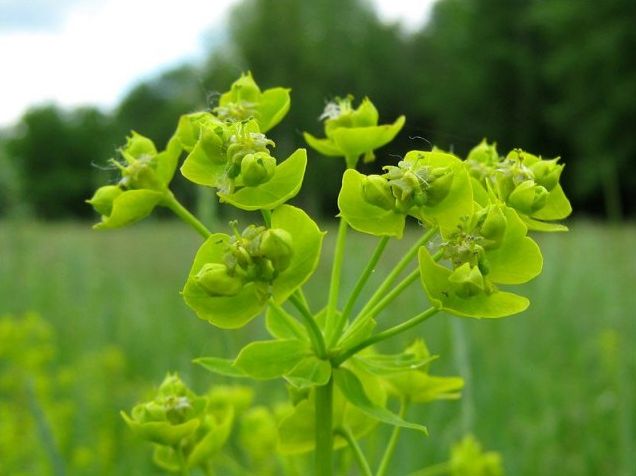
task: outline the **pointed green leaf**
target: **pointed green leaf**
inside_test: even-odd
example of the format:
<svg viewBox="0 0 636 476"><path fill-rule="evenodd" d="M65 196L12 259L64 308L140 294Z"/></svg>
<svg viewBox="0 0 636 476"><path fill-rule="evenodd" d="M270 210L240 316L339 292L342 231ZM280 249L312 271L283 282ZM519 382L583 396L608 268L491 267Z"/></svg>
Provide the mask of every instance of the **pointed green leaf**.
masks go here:
<svg viewBox="0 0 636 476"><path fill-rule="evenodd" d="M275 174L269 181L254 187L244 187L231 194L218 193L221 200L241 209L249 211L263 209L271 210L281 205L296 195L301 188L307 162L306 149L297 149L287 160L276 166Z"/></svg>
<svg viewBox="0 0 636 476"><path fill-rule="evenodd" d="M133 223L147 217L158 204L162 201L164 194L153 190L139 189L141 190L128 190L121 193L113 200L111 214L108 216L102 216L102 221L94 226L95 229L106 229L122 227Z"/></svg>
<svg viewBox="0 0 636 476"><path fill-rule="evenodd" d="M290 264L274 281L271 290L274 300L279 304L285 301L294 291L308 280L318 265L324 233L320 231L317 224L301 209L288 205L283 205L272 211L272 228L280 228L288 232L292 237L293 254Z"/></svg>
<svg viewBox="0 0 636 476"><path fill-rule="evenodd" d="M226 359L214 357L202 357L193 360L193 363L200 365L207 370L213 373L224 376L236 378L247 377L247 375L241 370L233 365L234 361L230 359Z"/></svg>
<svg viewBox="0 0 636 476"><path fill-rule="evenodd" d="M233 365L250 377L257 379L270 379L279 377L287 373L299 363L302 359L310 354L310 350L306 342L298 340L273 340L269 341L259 341L250 343L241 350Z"/></svg>
<svg viewBox="0 0 636 476"><path fill-rule="evenodd" d="M228 329L238 328L243 326L262 311L268 298L268 286L263 283L254 282L246 284L239 293L233 296L211 296L196 283L194 277L206 263L223 263L225 249L230 238L226 235L217 233L210 236L199 249L195 257L189 276L182 293L187 305L193 309L199 318L210 321L215 326Z"/></svg>
<svg viewBox="0 0 636 476"><path fill-rule="evenodd" d="M467 298L463 298L456 295L449 282L450 270L436 263L429 254L425 247L421 247L419 253L419 257L421 281L431 303L437 308L458 316L481 318L499 318L509 316L524 311L530 303L527 298L511 293L500 291L496 291L491 294L480 294Z"/></svg>
<svg viewBox="0 0 636 476"><path fill-rule="evenodd" d="M425 372L419 371L412 371L386 375L385 380L390 392L401 398L405 398L414 403L426 403L436 400L448 400L460 398L462 389L464 385L463 379L459 377L442 377L429 375Z"/></svg>
<svg viewBox="0 0 636 476"><path fill-rule="evenodd" d="M557 223L551 223L535 220L531 218L521 214L521 218L524 222L530 231L551 232L564 232L568 231L568 227L564 225Z"/></svg>
<svg viewBox="0 0 636 476"><path fill-rule="evenodd" d="M315 355L310 355L299 361L298 364L285 375L286 380L292 385L298 388L307 388L313 386L321 386L327 384L331 375L331 365L327 361L319 359Z"/></svg>
<svg viewBox="0 0 636 476"><path fill-rule="evenodd" d="M187 458L186 464L188 468L194 468L199 467L222 449L229 437L233 426L234 418L234 407L230 405L224 408L222 414L215 413L206 415L202 426L207 432L203 438L198 441Z"/></svg>
<svg viewBox="0 0 636 476"><path fill-rule="evenodd" d="M179 443L182 439L187 437L194 433L200 423L198 419L192 419L180 424L172 424L167 421L153 421L143 423L133 419L122 411L120 414L130 428L137 436L162 445L174 445Z"/></svg>
<svg viewBox="0 0 636 476"><path fill-rule="evenodd" d="M392 210L387 210L369 203L364 199L362 187L366 177L353 169L349 169L344 172L341 190L338 199L338 204L342 217L350 226L358 231L379 236L393 236L397 238L402 238L405 223L405 216Z"/></svg>
<svg viewBox="0 0 636 476"><path fill-rule="evenodd" d="M353 372L345 368L339 368L334 373L335 382L345 397L350 403L369 416L387 424L404 428L413 429L428 434L426 427L422 425L407 422L399 416L386 408L373 403L366 394L360 381Z"/></svg>
<svg viewBox="0 0 636 476"><path fill-rule="evenodd" d="M431 355L424 358L420 357L408 352L404 352L397 354L389 354L391 355L370 353L359 354L354 357L356 364L371 374L381 376L416 370L424 367L434 360L438 359L438 355Z"/></svg>

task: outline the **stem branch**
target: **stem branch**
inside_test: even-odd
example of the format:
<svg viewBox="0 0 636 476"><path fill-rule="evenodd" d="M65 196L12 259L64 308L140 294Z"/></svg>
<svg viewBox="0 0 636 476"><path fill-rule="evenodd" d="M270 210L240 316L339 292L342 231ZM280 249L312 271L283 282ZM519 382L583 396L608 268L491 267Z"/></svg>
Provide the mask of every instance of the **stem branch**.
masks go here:
<svg viewBox="0 0 636 476"><path fill-rule="evenodd" d="M344 427L336 430L338 434L342 436L347 442L354 455L362 473L365 476L373 476L370 466L362 450L354 436L348 428Z"/></svg>
<svg viewBox="0 0 636 476"><path fill-rule="evenodd" d="M334 366L338 366L357 353L365 348L370 346L378 342L385 340L403 332L423 322L433 316L439 311L437 308L432 307L400 324L373 335L345 352L335 359Z"/></svg>
<svg viewBox="0 0 636 476"><path fill-rule="evenodd" d="M313 342L319 357L324 359L327 355L327 350L323 335L314 318L297 294L292 294L289 299L292 304L297 308L303 318L303 322L308 331L309 335Z"/></svg>
<svg viewBox="0 0 636 476"><path fill-rule="evenodd" d="M163 204L177 215L182 220L194 228L203 238L207 239L212 234L202 222L201 222L178 201L172 192L167 191Z"/></svg>
<svg viewBox="0 0 636 476"><path fill-rule="evenodd" d="M346 236L348 225L344 219L340 218L339 226L333 263L331 277L327 306L326 323L327 334L326 337L328 342L331 342L335 334L335 330L337 323L333 321L337 316L336 311L337 309L340 285L341 272L345 248Z"/></svg>
<svg viewBox="0 0 636 476"><path fill-rule="evenodd" d="M391 436L384 453L378 470L375 476L386 476L390 462L394 454L398 439L401 433L401 427L395 426L392 432ZM399 414L400 418L404 418L409 404L408 400L402 397L400 404Z"/></svg>

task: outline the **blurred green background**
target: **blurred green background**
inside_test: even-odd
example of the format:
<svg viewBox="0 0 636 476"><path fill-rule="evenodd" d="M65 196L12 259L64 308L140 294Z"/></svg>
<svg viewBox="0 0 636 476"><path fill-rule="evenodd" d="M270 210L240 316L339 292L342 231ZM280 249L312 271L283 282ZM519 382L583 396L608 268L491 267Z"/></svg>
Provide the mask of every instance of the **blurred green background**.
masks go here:
<svg viewBox="0 0 636 476"><path fill-rule="evenodd" d="M433 352L441 354L435 373L464 376L468 384L462 401L433 404L410 415L428 424L431 438L405 433L392 474L401 475L446 458L450 444L470 430L489 448L502 453L508 475L632 475L636 464L636 385L635 330L636 228L632 222L636 209L636 1L624 0L597 2L562 0L438 0L427 24L414 33L381 22L367 3L356 0L245 0L233 10L226 43L211 50L205 63L185 65L138 84L112 112L89 107L69 110L50 105L31 108L15 126L0 133L0 474L154 474L147 446L131 437L117 413L135 403L170 370L176 370L200 392L215 380L190 364L191 359L202 355L232 356L247 340L264 335L260 319L241 332L222 332L195 318L178 295L199 242L193 232L167 219L156 219L112 234L90 231L91 209L84 202L97 186L113 179L104 167L132 128L163 145L172 134L179 114L215 106L215 99L242 71L251 70L261 87L292 87L292 110L273 132L278 157L303 144L301 131L322 132L318 117L328 99L349 93L373 98L385 123L404 113L408 122L398 139L378 152L374 170L413 149L428 149L433 144L463 154L484 137L497 141L500 153L517 146L548 158L560 156L567 165L562 180L575 209L570 233L539 236L546 262L544 274L521 290L534 303L524 315L500 321L483 322L439 316L395 345L404 344L417 335L425 336ZM311 154L303 191L294 202L310 211L333 238L335 205L343 163ZM349 247L344 288L349 290L376 243L358 235L361 245ZM185 180L175 181L176 194L190 207L207 210L209 222L225 223L227 210L212 210ZM307 292L313 305L323 304L331 257L326 255ZM414 288L396 303L398 310L426 306L423 293ZM394 243L380 265L389 270L405 243ZM373 455L388 435L384 430L364 442ZM284 396L282 389L264 385L260 400Z"/></svg>

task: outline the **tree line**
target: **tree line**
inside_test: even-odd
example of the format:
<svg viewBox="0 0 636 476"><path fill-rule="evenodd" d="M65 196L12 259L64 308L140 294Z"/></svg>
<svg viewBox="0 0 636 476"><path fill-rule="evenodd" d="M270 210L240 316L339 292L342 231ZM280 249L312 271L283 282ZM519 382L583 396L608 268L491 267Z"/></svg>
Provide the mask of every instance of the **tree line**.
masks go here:
<svg viewBox="0 0 636 476"><path fill-rule="evenodd" d="M368 2L361 0L323 0L315 3L298 0L244 0L230 14L227 42L212 49L203 64L181 66L135 86L114 110L106 113L90 106L67 111L50 104L28 110L15 127L4 131L0 137L0 212L29 211L41 218L84 217L93 213L83 202L110 172L107 164L132 128L163 145L174 131L178 115L214 106L216 98L243 71L250 70L261 86L285 85L292 88L292 110L273 136L280 158L302 143L302 130L321 134L319 117L327 100L351 93L359 100L368 95L378 107L383 122L393 121L399 114L407 115L407 124L397 141L376 153L380 165L394 162L408 150L437 146L463 155L483 138L496 141L501 154L516 146L548 158L561 156L566 164L563 180L577 212L616 218L636 213L636 157L636 31L632 24L636 14L636 3L631 0L608 0L599 3L565 0L438 0L428 22L417 32L404 32L398 25L381 23ZM314 213L333 216L331 207L341 184L324 178L338 175L341 162L314 156L310 163L303 195L297 198ZM183 190L177 182L177 194Z"/></svg>

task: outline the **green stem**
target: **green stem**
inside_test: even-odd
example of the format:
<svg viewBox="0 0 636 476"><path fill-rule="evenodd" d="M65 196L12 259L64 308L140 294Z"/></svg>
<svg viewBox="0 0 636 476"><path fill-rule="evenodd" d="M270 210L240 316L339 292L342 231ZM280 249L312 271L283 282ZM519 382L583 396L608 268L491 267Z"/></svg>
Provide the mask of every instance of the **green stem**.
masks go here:
<svg viewBox="0 0 636 476"><path fill-rule="evenodd" d="M451 465L450 461L430 466L428 467L416 472L411 474L410 476L437 476L449 473L451 470Z"/></svg>
<svg viewBox="0 0 636 476"><path fill-rule="evenodd" d="M302 289L303 288L298 288L295 292L295 293L299 298L303 304L307 309L311 311L311 309L308 301Z"/></svg>
<svg viewBox="0 0 636 476"><path fill-rule="evenodd" d="M384 453L378 470L375 476L386 476L390 462L394 454L398 439L401 433L401 427L395 426L392 432L391 436ZM405 398L401 398L399 413L400 418L404 418L409 404L408 400Z"/></svg>
<svg viewBox="0 0 636 476"><path fill-rule="evenodd" d="M346 236L348 225L344 219L340 218L340 220L332 268L326 315L326 325L327 333L326 337L328 342L332 341L337 323L333 321L337 317L336 313L340 287L341 272L345 249Z"/></svg>
<svg viewBox="0 0 636 476"><path fill-rule="evenodd" d="M339 428L336 432L340 435L346 440L354 455L362 473L365 476L373 476L371 469L367 460L362 450L357 441L351 432L348 428Z"/></svg>
<svg viewBox="0 0 636 476"><path fill-rule="evenodd" d="M385 340L408 330L433 316L439 311L437 308L432 307L400 324L378 333L366 339L357 345L349 349L334 360L334 366L338 366L360 351L378 342Z"/></svg>
<svg viewBox="0 0 636 476"><path fill-rule="evenodd" d="M408 275L396 286L382 299L366 314L366 316L373 317L378 316L377 315L411 284L418 278L420 274L419 269L415 269Z"/></svg>
<svg viewBox="0 0 636 476"><path fill-rule="evenodd" d="M212 234L202 222L201 222L180 203L175 197L171 191L167 191L163 204L177 215L178 217L191 226L204 238L208 238Z"/></svg>
<svg viewBox="0 0 636 476"><path fill-rule="evenodd" d="M368 262L357 282L334 329L333 337L329 344L331 346L336 342L333 342L342 332L345 325L362 290L370 277L375 270L375 268L387 245L390 237L386 236L381 238L371 258Z"/></svg>
<svg viewBox="0 0 636 476"><path fill-rule="evenodd" d="M268 228L271 228L271 211L266 209L261 209L261 213L263 217L265 223Z"/></svg>
<svg viewBox="0 0 636 476"><path fill-rule="evenodd" d="M333 376L325 386L316 386L315 401L315 436L316 440L315 461L315 472L316 476L332 476L333 474L333 404Z"/></svg>
<svg viewBox="0 0 636 476"><path fill-rule="evenodd" d="M372 296L368 302L359 313L358 316L359 317L365 314L382 299L400 274L417 254L420 247L424 245L433 238L438 231L438 228L431 228L428 232L423 235L409 250L397 264L385 279L384 281Z"/></svg>
<svg viewBox="0 0 636 476"><path fill-rule="evenodd" d="M323 335L314 318L307 308L296 294L292 294L289 299L292 304L297 308L303 318L303 322L308 331L309 335L313 342L318 355L321 359L327 357L327 350Z"/></svg>

